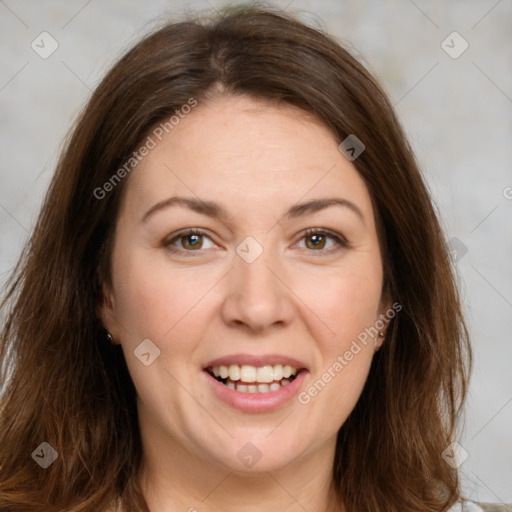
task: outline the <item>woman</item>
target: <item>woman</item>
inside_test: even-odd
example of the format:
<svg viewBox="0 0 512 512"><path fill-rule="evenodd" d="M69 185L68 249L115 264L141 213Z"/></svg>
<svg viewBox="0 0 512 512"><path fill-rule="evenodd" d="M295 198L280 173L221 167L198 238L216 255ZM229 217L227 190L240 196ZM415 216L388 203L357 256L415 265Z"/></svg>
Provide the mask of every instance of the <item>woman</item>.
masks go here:
<svg viewBox="0 0 512 512"><path fill-rule="evenodd" d="M330 37L285 14L246 7L227 10L212 19L169 24L141 41L114 66L93 94L64 150L34 232L12 279L4 307L9 309L1 343L3 395L0 422L0 506L7 511L189 510L430 511L462 510L457 468L445 455L456 439L456 424L466 393L472 354L444 238L409 146L386 97L367 71ZM476 504L464 502L464 510L481 510Z"/></svg>

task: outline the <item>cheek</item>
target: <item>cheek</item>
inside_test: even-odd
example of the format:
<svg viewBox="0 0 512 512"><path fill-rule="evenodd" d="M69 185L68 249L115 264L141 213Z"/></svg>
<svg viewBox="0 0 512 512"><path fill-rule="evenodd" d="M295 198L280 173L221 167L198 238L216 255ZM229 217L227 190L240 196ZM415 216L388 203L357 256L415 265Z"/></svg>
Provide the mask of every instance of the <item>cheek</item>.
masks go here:
<svg viewBox="0 0 512 512"><path fill-rule="evenodd" d="M381 299L382 277L379 262L369 261L367 265L361 260L358 265L345 266L304 278L304 275L295 278L295 289L307 307L316 314L318 328L314 328L313 320L310 327L315 330L315 339L324 340L324 344L327 348L341 350L367 328L372 327L378 318L378 311Z"/></svg>
<svg viewBox="0 0 512 512"><path fill-rule="evenodd" d="M166 264L164 258L155 258L155 254L150 251L135 247L124 250L125 257L115 257L116 265L114 270L115 310L120 322L125 322L124 328L133 335L137 334L147 337L163 338L166 334L175 324L201 297L208 284L203 282L192 272L171 271L170 265Z"/></svg>
<svg viewBox="0 0 512 512"><path fill-rule="evenodd" d="M379 279L373 279L363 274L352 274L332 285L332 295L329 308L330 320L334 325L334 330L342 340L352 339L356 337L365 329L373 325L377 318L377 313L381 297L381 287Z"/></svg>
<svg viewBox="0 0 512 512"><path fill-rule="evenodd" d="M378 266L373 273L370 267L366 267L366 272L339 272L327 279L321 289L313 292L310 288L308 298L311 309L318 313L322 321L322 326L312 321L311 325L316 324L315 337L319 351L319 363L304 392L299 395L299 402L310 408L311 417L315 417L319 427L328 432L337 430L345 421L357 403L367 379L374 353L374 339L368 335L368 329L375 324L381 296L381 280Z"/></svg>
<svg viewBox="0 0 512 512"><path fill-rule="evenodd" d="M161 401L172 389L177 390L179 386L178 382L185 382L193 372L195 367L189 365L206 322L204 322L206 302L204 298L218 279L215 275L194 269L182 269L178 271L166 262L165 258L155 257L155 253L138 247L122 250L126 257L115 257L115 266L113 276L115 295L115 317L121 328L122 346L130 373L140 397L149 409L157 410L161 405ZM151 340L160 350L158 358L150 366L145 366L134 356L134 352L145 339Z"/></svg>

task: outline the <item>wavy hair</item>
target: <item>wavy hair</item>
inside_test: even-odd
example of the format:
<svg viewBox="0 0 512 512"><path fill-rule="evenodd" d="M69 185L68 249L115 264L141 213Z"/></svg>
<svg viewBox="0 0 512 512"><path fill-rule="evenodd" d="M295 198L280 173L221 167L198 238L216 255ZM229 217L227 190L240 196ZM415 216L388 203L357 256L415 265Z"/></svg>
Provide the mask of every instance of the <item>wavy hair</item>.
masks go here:
<svg viewBox="0 0 512 512"><path fill-rule="evenodd" d="M124 511L149 511L137 479L142 457L134 388L121 350L105 342L97 311L102 283L110 284L110 258L118 208L129 176L108 189L108 196L100 199L97 192L133 156L151 130L194 97L200 103L219 95L244 95L278 104L291 104L317 116L340 142L353 133L367 146L364 152L353 162L371 194L383 259L384 291L402 305L402 311L391 321L384 347L375 355L361 398L338 433L332 485L348 512L445 512L461 496L457 472L443 460L442 451L454 440L468 386L472 356L449 252L433 203L402 128L385 93L366 69L332 36L299 20L298 16L263 7L238 6L213 15L198 15L159 27L136 44L112 67L93 93L66 142L32 234L9 281L2 305L5 320L0 340L1 373L0 430L0 510L12 512L49 511L101 511L118 503ZM58 452L58 459L44 471L30 455L45 440Z"/></svg>

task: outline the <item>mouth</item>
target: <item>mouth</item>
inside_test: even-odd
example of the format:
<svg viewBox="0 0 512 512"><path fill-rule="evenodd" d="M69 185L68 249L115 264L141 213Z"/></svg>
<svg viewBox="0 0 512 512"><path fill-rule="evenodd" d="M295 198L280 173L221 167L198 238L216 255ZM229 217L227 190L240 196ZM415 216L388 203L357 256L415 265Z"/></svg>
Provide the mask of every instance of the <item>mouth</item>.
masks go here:
<svg viewBox="0 0 512 512"><path fill-rule="evenodd" d="M293 399L306 384L309 371L308 367L300 360L277 354L255 355L240 353L212 360L203 367L203 374L206 378L206 383L212 392L212 396L224 404L230 407L246 413L262 413L275 411L291 403Z"/></svg>
<svg viewBox="0 0 512 512"><path fill-rule="evenodd" d="M267 364L260 366L255 366L247 364L231 364L229 365L222 365L210 366L205 369L212 377L230 389L238 392L254 394L259 393L268 393L277 391L293 382L305 368L297 368L288 364Z"/></svg>

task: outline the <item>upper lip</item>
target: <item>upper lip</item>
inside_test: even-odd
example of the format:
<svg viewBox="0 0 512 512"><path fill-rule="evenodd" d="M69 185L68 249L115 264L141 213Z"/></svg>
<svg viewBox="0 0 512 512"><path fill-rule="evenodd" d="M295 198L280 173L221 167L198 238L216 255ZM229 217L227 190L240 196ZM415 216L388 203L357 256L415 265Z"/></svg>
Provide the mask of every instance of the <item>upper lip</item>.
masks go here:
<svg viewBox="0 0 512 512"><path fill-rule="evenodd" d="M284 365L289 365L299 370L303 369L307 370L306 364L296 359L284 355L276 354L253 355L244 353L246 354L234 354L221 357L208 362L204 368L205 369L221 366L229 366L233 364L244 365L249 365L257 367L261 367L267 365L275 365L279 364Z"/></svg>

